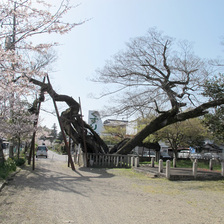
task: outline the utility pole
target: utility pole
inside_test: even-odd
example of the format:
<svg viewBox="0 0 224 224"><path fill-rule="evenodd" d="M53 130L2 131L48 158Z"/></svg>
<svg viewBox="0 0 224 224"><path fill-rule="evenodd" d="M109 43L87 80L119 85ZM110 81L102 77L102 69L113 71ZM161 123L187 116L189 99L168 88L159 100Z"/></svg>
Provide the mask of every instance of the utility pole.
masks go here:
<svg viewBox="0 0 224 224"><path fill-rule="evenodd" d="M11 50L15 51L16 47L16 24L17 26L16 21L16 0L14 3L13 13L12 20L13 20L11 24L11 20L9 23L3 24L1 25L7 25L12 26L12 35L7 36L5 42L5 48L7 52L7 50ZM14 65L11 66L14 67Z"/></svg>

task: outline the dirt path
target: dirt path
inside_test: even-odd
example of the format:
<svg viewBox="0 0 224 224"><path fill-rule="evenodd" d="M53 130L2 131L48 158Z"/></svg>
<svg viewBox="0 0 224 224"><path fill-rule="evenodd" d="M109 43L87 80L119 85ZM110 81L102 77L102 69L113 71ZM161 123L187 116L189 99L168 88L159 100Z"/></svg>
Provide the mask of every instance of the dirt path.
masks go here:
<svg viewBox="0 0 224 224"><path fill-rule="evenodd" d="M14 224L29 223L53 223L100 224L117 224L124 223L131 224L139 223L143 224L154 223L202 224L203 223L224 223L224 181L215 182L211 181L198 182L194 181L184 182L172 182L165 179L151 179L139 174L136 174L129 170L112 170L80 168L75 172L68 168L64 156L60 159L56 155L51 154L48 159L38 159L36 162L36 170L33 172L30 167L21 170L14 179L10 181L8 186L5 186L0 195L0 223Z"/></svg>

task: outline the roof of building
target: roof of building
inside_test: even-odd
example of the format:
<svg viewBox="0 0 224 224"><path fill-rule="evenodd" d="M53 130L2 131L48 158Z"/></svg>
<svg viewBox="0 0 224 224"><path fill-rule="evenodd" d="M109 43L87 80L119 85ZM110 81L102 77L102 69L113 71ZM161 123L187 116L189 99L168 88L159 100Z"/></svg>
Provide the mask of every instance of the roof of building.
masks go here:
<svg viewBox="0 0 224 224"><path fill-rule="evenodd" d="M108 119L104 121L103 124L103 125L108 126L127 126L128 122L127 120L118 120L112 119Z"/></svg>

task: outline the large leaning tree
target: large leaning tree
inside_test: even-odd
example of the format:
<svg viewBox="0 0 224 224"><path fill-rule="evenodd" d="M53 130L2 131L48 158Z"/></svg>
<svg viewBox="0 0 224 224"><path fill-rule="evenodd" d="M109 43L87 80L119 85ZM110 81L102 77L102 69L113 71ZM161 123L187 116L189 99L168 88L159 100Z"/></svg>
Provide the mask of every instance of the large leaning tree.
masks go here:
<svg viewBox="0 0 224 224"><path fill-rule="evenodd" d="M207 113L208 109L224 103L224 99L223 95L217 99L211 100L202 95L204 91L206 80L209 80L215 73L213 67L206 61L199 58L193 53L191 45L187 41L178 42L154 28L149 30L145 36L134 38L127 45L126 50L118 53L101 69L97 70L97 75L92 81L107 84L108 92L104 92L102 96L117 93L116 103L114 107L110 108L111 114L127 114L130 116L140 111L146 114L152 113L156 115L155 119L149 123L133 138L117 149L117 153L122 154L127 154L137 145L141 144L146 137L160 129L174 123L192 118L201 116Z"/></svg>

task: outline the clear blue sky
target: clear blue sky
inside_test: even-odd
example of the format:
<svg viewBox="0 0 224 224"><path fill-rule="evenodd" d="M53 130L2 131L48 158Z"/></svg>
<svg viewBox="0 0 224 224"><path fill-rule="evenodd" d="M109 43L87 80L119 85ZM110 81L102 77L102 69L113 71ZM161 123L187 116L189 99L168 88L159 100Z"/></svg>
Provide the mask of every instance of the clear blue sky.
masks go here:
<svg viewBox="0 0 224 224"><path fill-rule="evenodd" d="M223 24L224 18L224 0L71 0L74 5L81 3L81 5L71 11L66 19L72 22L78 22L85 19L91 19L83 25L77 27L71 32L63 36L54 37L56 41L60 42L62 45L56 49L58 53L59 58L54 67L55 72L50 73L53 86L58 93L71 96L76 100L81 99L84 120L88 120L88 110L101 110L106 105L108 105L108 99L103 99L99 100L93 99L88 96L91 93L98 94L106 87L89 81L89 78L93 76L97 68L102 68L107 60L120 50L125 49L125 43L135 37L145 35L146 31L151 27L155 27L168 35L177 39L186 40L193 42L195 53L202 58L212 58L223 57L224 47L220 43L224 34ZM48 116L42 112L42 118L46 118L41 124L50 127L58 121L52 116ZM47 102L43 107L52 107ZM60 109L64 108L59 105Z"/></svg>

